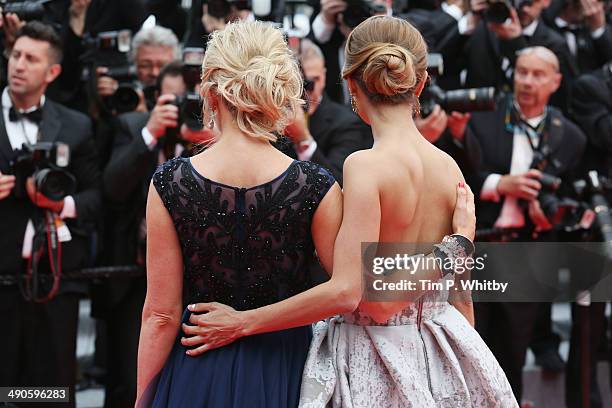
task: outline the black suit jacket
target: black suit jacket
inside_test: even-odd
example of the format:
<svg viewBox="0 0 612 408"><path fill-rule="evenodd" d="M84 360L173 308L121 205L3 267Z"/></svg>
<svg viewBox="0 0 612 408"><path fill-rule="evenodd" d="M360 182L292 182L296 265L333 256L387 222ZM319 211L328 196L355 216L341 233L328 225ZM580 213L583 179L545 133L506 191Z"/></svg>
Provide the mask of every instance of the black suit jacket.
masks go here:
<svg viewBox="0 0 612 408"><path fill-rule="evenodd" d="M584 157L580 167L582 173L594 169L606 176L612 176L612 84L611 75L607 66L608 74L603 70L581 76L576 82L573 89L572 108L573 117L588 137L588 142Z"/></svg>
<svg viewBox="0 0 612 408"><path fill-rule="evenodd" d="M318 108L310 118L308 123L310 132L317 143L317 148L310 160L331 170L338 182L342 184L342 172L345 159L353 152L371 147L373 142L370 129L346 106L333 101L328 96L324 95Z"/></svg>
<svg viewBox="0 0 612 408"><path fill-rule="evenodd" d="M479 163L475 163L474 170L470 173L466 174L466 178L476 197L476 210L478 228L491 228L499 216L503 203L503 198L498 203L480 200L480 195L484 182L489 175L493 173L505 175L510 173L513 145L513 133L506 129L504 120L505 112L504 106L500 106L496 111L473 113L467 128L465 138L474 148L479 150ZM548 144L551 149L551 161L556 160L560 166L555 168L551 165L543 171L547 173L561 177L564 183L569 182L575 177L575 171L584 150L586 138L582 131L556 108L551 108L551 115Z"/></svg>
<svg viewBox="0 0 612 408"><path fill-rule="evenodd" d="M65 271L73 270L87 265L91 260L91 239L101 208L100 175L90 121L86 116L47 99L43 108L43 117L40 127L42 141L66 143L70 148L70 164L67 169L77 179L77 193L73 195L76 207L77 218L65 220L74 239L62 244L62 264ZM33 215L35 208L28 198L18 199L12 194L5 199L0 200L0 211L3 227L0 231L0 273L12 274L23 269L21 253L26 226L28 221ZM7 135L3 116L0 112L0 171L4 174L11 173L10 163L16 157Z"/></svg>
<svg viewBox="0 0 612 408"><path fill-rule="evenodd" d="M104 171L104 197L114 211L115 215L120 222L113 223L114 231L110 235L113 243L112 262L116 264L132 264L136 262L138 235L138 230L145 213L146 201L150 179L157 166L159 148L151 150L146 146L141 134L150 116L148 113L132 112L118 116L118 127L110 160Z"/></svg>
<svg viewBox="0 0 612 408"><path fill-rule="evenodd" d="M600 67L612 59L612 27L606 25L605 31L599 38L595 39L591 36L589 29L584 26L579 29L576 34L577 55L573 57L576 63L576 67L579 74L590 72ZM561 36L565 38L565 30L557 26L554 21L547 24Z"/></svg>
<svg viewBox="0 0 612 408"><path fill-rule="evenodd" d="M158 148L151 150L145 145L141 132L149 119L150 113L132 112L118 116L113 148L109 162L104 171L103 177L105 210L104 215L106 219L104 234L104 258L101 262L107 265L137 265L140 226L145 216L147 195L150 179L156 168L158 160ZM94 287L92 293L92 312L99 317L106 316L127 294L132 293L133 287L139 287L142 277L132 279L122 279L108 280Z"/></svg>

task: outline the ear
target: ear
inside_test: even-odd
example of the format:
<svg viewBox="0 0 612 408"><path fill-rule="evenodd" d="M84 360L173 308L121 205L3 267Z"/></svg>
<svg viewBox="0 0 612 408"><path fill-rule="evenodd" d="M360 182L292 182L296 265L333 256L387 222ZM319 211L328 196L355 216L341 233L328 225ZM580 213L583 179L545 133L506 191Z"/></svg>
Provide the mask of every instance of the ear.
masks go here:
<svg viewBox="0 0 612 408"><path fill-rule="evenodd" d="M52 64L48 69L46 76L46 80L47 84L49 84L53 82L60 74L62 70L61 65L59 64Z"/></svg>
<svg viewBox="0 0 612 408"><path fill-rule="evenodd" d="M417 98L420 97L421 94L426 84L428 79L428 74L426 70L425 73L425 74L419 84L417 84L415 91L415 95Z"/></svg>
<svg viewBox="0 0 612 408"><path fill-rule="evenodd" d="M558 73L555 73L552 80L552 90L551 94L555 92L559 89L562 79L562 74Z"/></svg>
<svg viewBox="0 0 612 408"><path fill-rule="evenodd" d="M352 78L348 78L347 81L347 83L350 94L355 95L357 94L358 90L358 86L356 83Z"/></svg>

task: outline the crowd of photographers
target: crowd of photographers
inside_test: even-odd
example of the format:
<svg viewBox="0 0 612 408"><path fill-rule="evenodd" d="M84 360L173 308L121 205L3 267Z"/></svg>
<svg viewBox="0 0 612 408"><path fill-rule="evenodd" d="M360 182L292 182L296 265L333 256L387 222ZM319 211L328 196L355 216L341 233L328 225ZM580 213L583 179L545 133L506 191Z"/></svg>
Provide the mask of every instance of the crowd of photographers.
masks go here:
<svg viewBox="0 0 612 408"><path fill-rule="evenodd" d="M92 315L98 320L94 376L105 385L105 407L133 406L136 386L136 360L141 312L145 294L145 204L150 178L157 165L177 155L189 155L214 138L218 131L212 124L201 124L197 88L206 35L233 20L268 19L283 27L304 73L305 112L288 125L277 147L298 159L315 161L329 168L341 183L343 162L351 152L372 146L371 130L352 112L345 83L340 78L345 40L352 28L371 15L393 13L417 26L429 44L429 83L421 97L417 125L425 137L457 160L476 195L479 239L493 241L609 240L612 228L607 210L612 162L612 26L608 25L609 4L598 0L398 0L393 2L364 0L260 1L192 0L190 5L170 0L11 0L2 2L0 153L0 325L7 335L0 337L0 386L70 386L70 406L74 406L79 298L92 297ZM537 363L548 371L566 371L566 401L569 407L579 407L586 393L592 407L602 406L596 373L597 355L606 348L605 303L574 305L571 347L567 363L558 355L559 336L552 331L550 302L495 303L476 303L477 328L504 369L520 402L522 391L522 373L527 347L534 351ZM581 358L589 361L590 390L581 388ZM590 321L589 345L578 341L580 319ZM534 266L517 258L512 267L528 271ZM157 24L142 24L152 14ZM555 267L572 267L570 260Z"/></svg>

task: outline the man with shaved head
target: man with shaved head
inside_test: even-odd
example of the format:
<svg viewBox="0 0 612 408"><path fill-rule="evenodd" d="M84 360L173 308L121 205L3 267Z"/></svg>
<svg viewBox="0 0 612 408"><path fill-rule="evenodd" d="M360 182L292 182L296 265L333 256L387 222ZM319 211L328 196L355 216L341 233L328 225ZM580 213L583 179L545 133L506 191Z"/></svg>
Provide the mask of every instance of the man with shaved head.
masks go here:
<svg viewBox="0 0 612 408"><path fill-rule="evenodd" d="M543 205L545 196L554 193L542 188L541 176L545 173L561 178L564 184L571 180L571 173L581 158L586 138L580 129L563 115L560 110L549 105L550 96L559 88L562 79L556 55L547 48L537 46L526 48L518 52L514 73L513 93L502 99L494 112L474 112L466 127L463 140L466 150L480 153L472 155L479 158L473 163L474 172L465 175L477 198L476 204L478 228L504 228L519 229L517 241L534 241L534 232L538 236L537 240L555 240L551 231L555 214L551 214L548 206ZM538 314L547 304L537 302L543 300L542 292L537 290L539 283L533 276L542 275L542 269L556 270L554 265L547 264L534 270L533 261L526 256L510 260L502 247L499 252L488 251L486 274L498 276L498 272L510 278L509 286L519 291L533 290L534 296L528 302L514 303L479 303L475 305L477 329L492 350L508 377L518 401L522 398L522 371L527 349L533 336ZM536 157L546 157L546 160L536 163Z"/></svg>

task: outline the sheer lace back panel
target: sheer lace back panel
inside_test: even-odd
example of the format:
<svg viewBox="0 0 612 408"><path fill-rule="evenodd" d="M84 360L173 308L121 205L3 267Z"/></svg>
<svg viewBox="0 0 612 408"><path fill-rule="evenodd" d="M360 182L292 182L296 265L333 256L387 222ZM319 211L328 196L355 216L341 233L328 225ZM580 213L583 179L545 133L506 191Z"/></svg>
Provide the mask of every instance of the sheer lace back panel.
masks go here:
<svg viewBox="0 0 612 408"><path fill-rule="evenodd" d="M184 266L184 303L220 301L242 311L281 301L313 286L308 265L315 253L311 234L311 222L318 205L335 181L330 172L314 163L295 161L280 176L266 183L250 188L236 188L210 180L200 175L187 158L176 158L160 166L153 176L153 183L173 221L181 244Z"/></svg>

